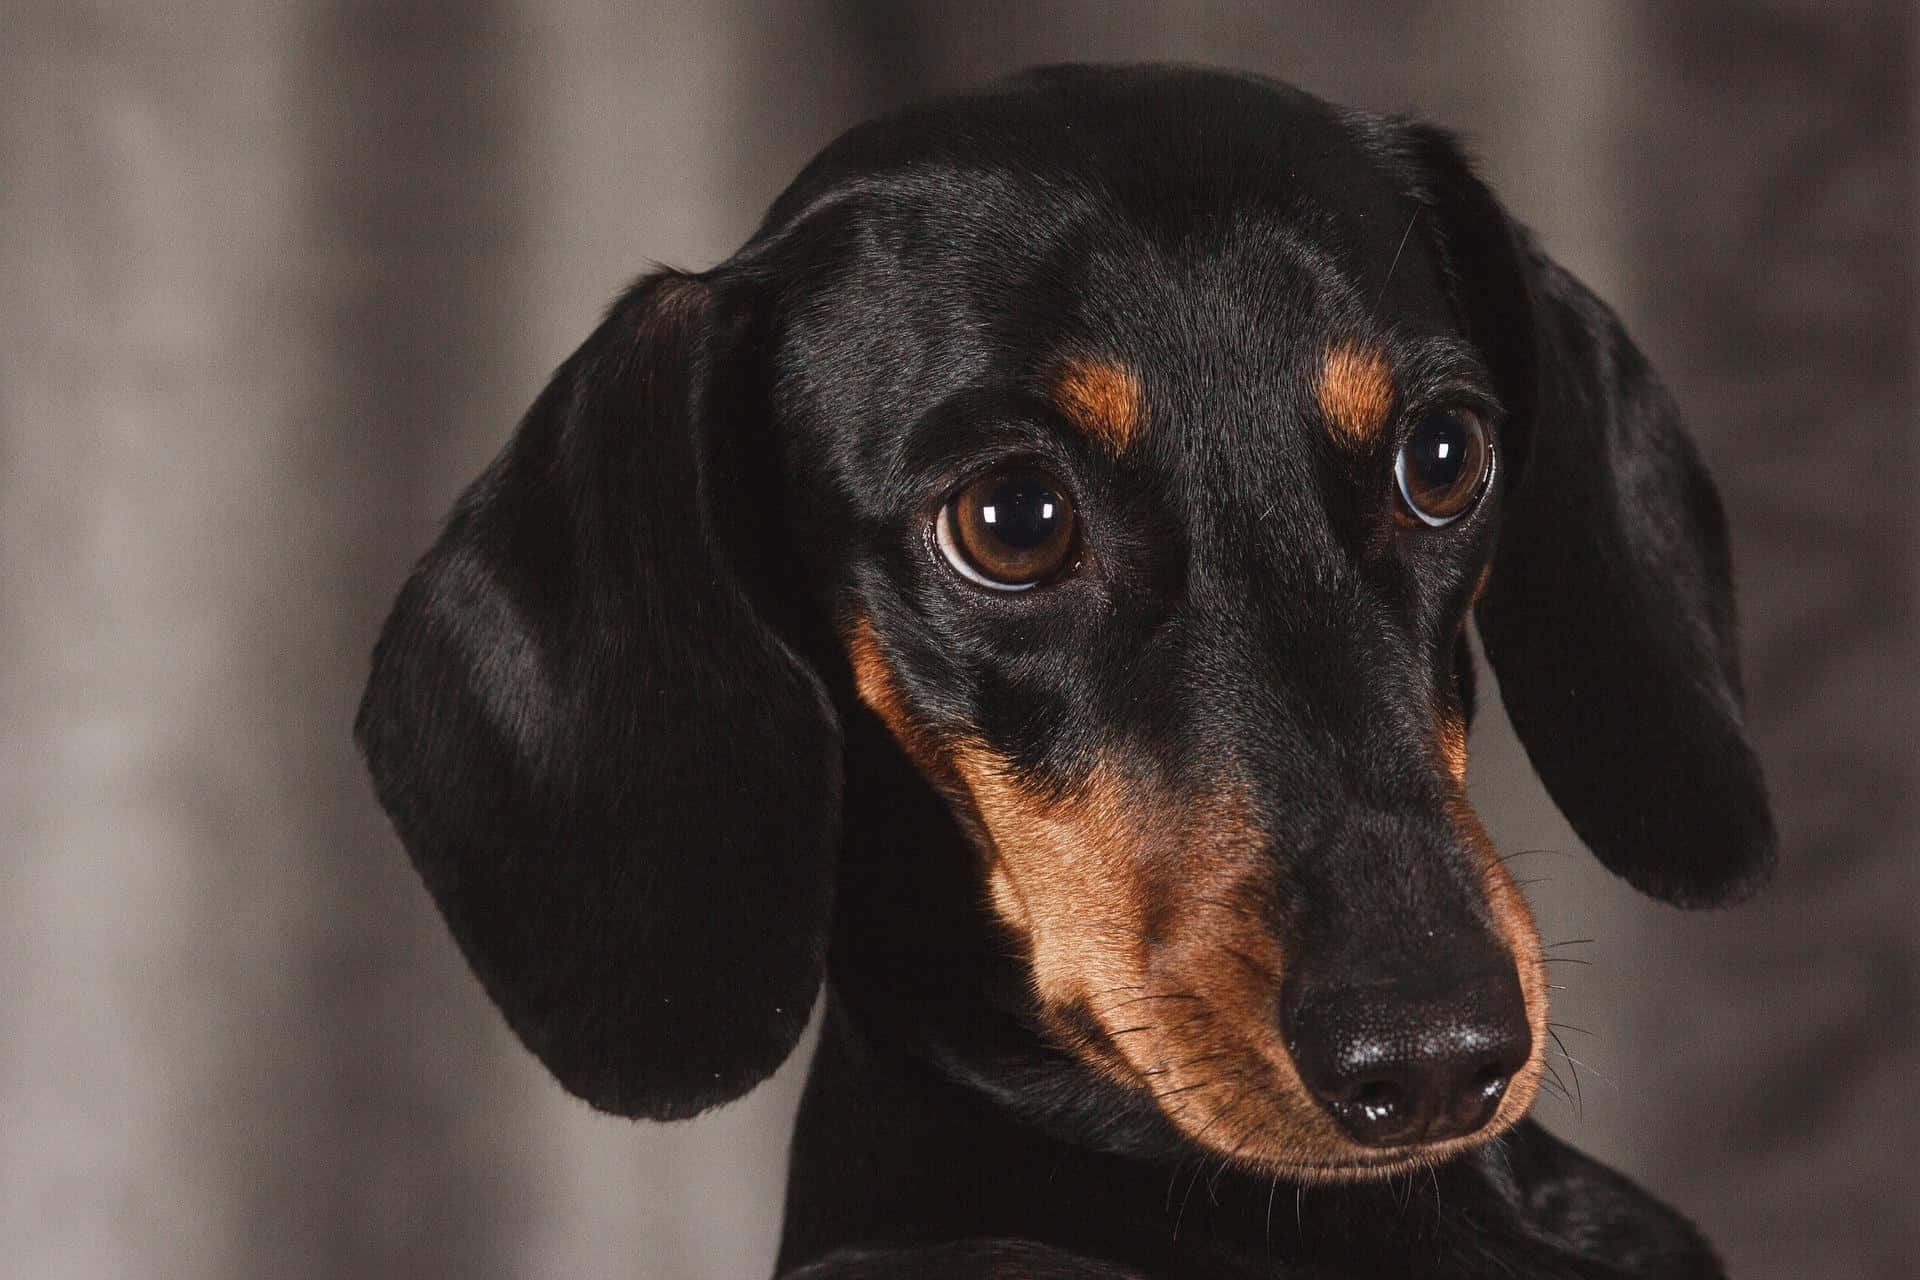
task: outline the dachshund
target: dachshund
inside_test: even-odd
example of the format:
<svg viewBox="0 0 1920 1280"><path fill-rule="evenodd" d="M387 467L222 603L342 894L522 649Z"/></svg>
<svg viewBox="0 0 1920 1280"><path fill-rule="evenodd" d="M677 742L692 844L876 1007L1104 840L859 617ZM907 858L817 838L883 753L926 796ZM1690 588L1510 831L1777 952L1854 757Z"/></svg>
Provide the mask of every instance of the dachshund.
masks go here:
<svg viewBox="0 0 1920 1280"><path fill-rule="evenodd" d="M1471 620L1528 757L1576 832L1608 868L1651 896L1689 908L1737 900L1765 878L1776 845L1760 767L1744 733L1728 546L1720 501L1671 399L1615 317L1501 208L1450 135L1426 123L1347 111L1265 78L1183 67L1049 67L856 126L814 159L735 256L700 274L661 269L632 286L559 370L406 582L379 639L356 730L383 807L474 971L513 1029L567 1089L607 1112L667 1121L746 1093L790 1055L824 986L822 1037L795 1132L779 1269L791 1277L1710 1277L1721 1264L1684 1218L1529 1122L1549 1039L1544 952L1525 900L1465 798Z"/></svg>

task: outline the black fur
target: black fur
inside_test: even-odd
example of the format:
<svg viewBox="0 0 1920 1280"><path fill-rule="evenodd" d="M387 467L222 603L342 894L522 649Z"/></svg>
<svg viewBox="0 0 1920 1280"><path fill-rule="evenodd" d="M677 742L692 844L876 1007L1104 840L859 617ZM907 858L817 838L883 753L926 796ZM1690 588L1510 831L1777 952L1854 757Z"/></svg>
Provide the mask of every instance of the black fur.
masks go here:
<svg viewBox="0 0 1920 1280"><path fill-rule="evenodd" d="M1718 1264L1684 1220L1528 1123L1424 1175L1309 1190L1198 1150L1143 1092L1107 1080L1043 1030L1023 950L984 906L981 860L944 797L858 699L840 630L864 617L920 721L993 744L1036 787L1062 787L1104 752L1123 751L1198 792L1213 760L1241 761L1275 872L1275 931L1319 972L1408 963L1405 938L1446 938L1465 956L1492 936L1426 746L1430 709L1471 705L1460 629L1482 567L1494 566L1476 615L1511 718L1553 795L1605 864L1648 893L1689 906L1731 900L1764 875L1774 846L1759 769L1742 733L1728 554L1717 499L1671 403L1613 317L1514 226L1437 129L1346 113L1261 79L1188 70L1055 68L860 126L815 160L738 255L699 277L661 273L638 284L561 370L406 585L379 643L357 730L384 805L471 963L516 1030L567 1087L605 1110L661 1118L691 1114L751 1089L789 1053L825 973L828 1028L797 1133L782 1265L800 1276L1716 1276ZM991 600L957 582L928 544L926 522L955 484L994 459L1038 460L1071 484L1088 528L1090 567L1052 588ZM1390 460L1422 404L1469 403L1498 424L1495 488L1443 536L1395 523ZM1049 361L1086 348L1121 353L1139 371L1152 424L1119 460L1062 426L1040 385ZM1313 363L1327 341L1352 332L1392 354L1397 408L1382 441L1352 456L1317 435Z"/></svg>
<svg viewBox="0 0 1920 1280"><path fill-rule="evenodd" d="M722 325L707 285L665 274L638 284L552 380L505 451L459 502L442 537L408 581L381 638L357 729L383 803L476 971L515 1029L568 1088L603 1109L662 1118L690 1115L748 1090L784 1060L804 1026L822 973L841 776L838 722L816 678L764 622L722 534L756 498L747 453L763 446L764 424L725 413Z"/></svg>

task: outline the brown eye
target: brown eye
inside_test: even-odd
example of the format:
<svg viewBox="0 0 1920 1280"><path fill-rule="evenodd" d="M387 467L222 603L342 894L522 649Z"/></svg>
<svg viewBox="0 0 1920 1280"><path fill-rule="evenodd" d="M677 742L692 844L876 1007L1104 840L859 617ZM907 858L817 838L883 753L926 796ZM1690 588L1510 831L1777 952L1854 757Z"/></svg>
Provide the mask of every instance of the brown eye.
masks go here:
<svg viewBox="0 0 1920 1280"><path fill-rule="evenodd" d="M1412 514L1431 527L1448 525L1469 510L1481 492L1490 472L1491 450L1484 425L1477 416L1464 410L1430 413L1419 422L1395 458L1395 474L1401 496Z"/></svg>
<svg viewBox="0 0 1920 1280"><path fill-rule="evenodd" d="M962 488L943 508L936 525L936 541L949 563L967 579L995 590L1018 591L1043 583L1071 568L1079 543L1075 511L1059 485L1045 474L1031 468L994 472Z"/></svg>

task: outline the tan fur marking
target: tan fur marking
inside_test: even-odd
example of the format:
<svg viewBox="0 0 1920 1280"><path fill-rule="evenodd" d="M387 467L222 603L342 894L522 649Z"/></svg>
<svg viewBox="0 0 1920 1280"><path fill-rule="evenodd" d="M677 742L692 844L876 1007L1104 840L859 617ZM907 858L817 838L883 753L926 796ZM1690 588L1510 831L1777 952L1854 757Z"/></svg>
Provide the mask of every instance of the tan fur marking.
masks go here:
<svg viewBox="0 0 1920 1280"><path fill-rule="evenodd" d="M1341 443L1354 447L1365 445L1377 436L1385 424L1395 395L1389 367L1383 353L1346 341L1327 349L1317 393L1317 397L1328 423Z"/></svg>
<svg viewBox="0 0 1920 1280"><path fill-rule="evenodd" d="M845 628L843 637L854 679L856 695L899 737L910 728L902 702L880 648L870 620L862 615Z"/></svg>
<svg viewBox="0 0 1920 1280"><path fill-rule="evenodd" d="M951 780L951 769L937 740L923 730L912 719L881 650L870 619L858 615L843 630L843 638L853 675L857 697L880 719L916 766L933 781Z"/></svg>
<svg viewBox="0 0 1920 1280"><path fill-rule="evenodd" d="M1144 423L1143 396L1139 380L1130 369L1113 362L1075 356L1062 364L1054 376L1051 394L1057 406L1074 424L1118 455L1130 447Z"/></svg>
<svg viewBox="0 0 1920 1280"><path fill-rule="evenodd" d="M1467 777L1468 759L1466 726L1461 719L1449 712L1443 712L1438 720L1437 741L1438 751L1444 768L1457 787L1464 789Z"/></svg>
<svg viewBox="0 0 1920 1280"><path fill-rule="evenodd" d="M1077 787L1059 797L1037 794L983 747L956 752L955 766L974 802L991 853L990 896L997 914L1027 942L1035 990L1044 1014L1076 1005L1089 1011L1114 1048L1112 1054L1082 1054L1112 1078L1150 1092L1175 1125L1212 1151L1260 1166L1297 1173L1368 1158L1343 1137L1308 1094L1280 1038L1275 1011L1283 960L1264 911L1271 873L1245 794L1236 787L1184 803L1152 778L1103 759ZM1071 1048L1085 1038L1069 1025L1056 1033Z"/></svg>

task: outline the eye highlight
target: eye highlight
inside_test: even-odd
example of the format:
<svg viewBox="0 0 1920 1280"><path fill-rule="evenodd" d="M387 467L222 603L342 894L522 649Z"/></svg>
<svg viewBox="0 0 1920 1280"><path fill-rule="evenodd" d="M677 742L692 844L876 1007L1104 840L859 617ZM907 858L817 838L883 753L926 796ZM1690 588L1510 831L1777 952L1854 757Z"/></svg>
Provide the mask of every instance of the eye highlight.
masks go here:
<svg viewBox="0 0 1920 1280"><path fill-rule="evenodd" d="M995 471L966 485L947 502L936 520L936 543L950 565L970 582L999 591L1021 591L1052 580L1073 567L1080 544L1077 515L1062 486L1045 473L1028 467Z"/></svg>
<svg viewBox="0 0 1920 1280"><path fill-rule="evenodd" d="M1426 414L1418 423L1395 457L1394 470L1400 496L1409 512L1429 527L1443 527L1463 516L1481 495L1491 471L1492 449L1484 422L1475 414L1462 408Z"/></svg>

